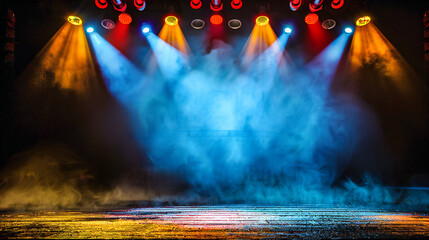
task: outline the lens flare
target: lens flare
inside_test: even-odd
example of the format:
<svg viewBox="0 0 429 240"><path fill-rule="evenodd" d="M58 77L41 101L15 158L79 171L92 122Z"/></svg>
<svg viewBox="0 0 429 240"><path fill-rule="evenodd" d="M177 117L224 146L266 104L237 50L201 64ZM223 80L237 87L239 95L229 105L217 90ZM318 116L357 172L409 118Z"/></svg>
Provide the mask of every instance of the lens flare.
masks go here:
<svg viewBox="0 0 429 240"><path fill-rule="evenodd" d="M258 18L257 16L256 23L256 24L260 26L264 26L268 24L269 22L269 18L266 16L259 16Z"/></svg>
<svg viewBox="0 0 429 240"><path fill-rule="evenodd" d="M76 16L69 16L68 19L69 22L74 25L81 25L82 23L82 22L81 18L80 18Z"/></svg>
<svg viewBox="0 0 429 240"><path fill-rule="evenodd" d="M365 17L361 17L356 21L356 25L359 26L364 26L368 24L371 20L372 19L368 16L363 16Z"/></svg>
<svg viewBox="0 0 429 240"><path fill-rule="evenodd" d="M178 24L178 18L174 16L168 16L165 18L165 22L167 25L174 26Z"/></svg>
<svg viewBox="0 0 429 240"><path fill-rule="evenodd" d="M317 14L315 13L310 13L308 14L307 14L305 18L305 22L310 25L312 24L316 24L318 22L319 18Z"/></svg>
<svg viewBox="0 0 429 240"><path fill-rule="evenodd" d="M125 24L127 25L131 23L132 22L132 18L129 14L125 13L121 13L118 18L119 22L123 23L121 24Z"/></svg>
<svg viewBox="0 0 429 240"><path fill-rule="evenodd" d="M218 25L222 24L223 20L223 17L219 15L213 15L212 17L211 15L210 22L214 25Z"/></svg>

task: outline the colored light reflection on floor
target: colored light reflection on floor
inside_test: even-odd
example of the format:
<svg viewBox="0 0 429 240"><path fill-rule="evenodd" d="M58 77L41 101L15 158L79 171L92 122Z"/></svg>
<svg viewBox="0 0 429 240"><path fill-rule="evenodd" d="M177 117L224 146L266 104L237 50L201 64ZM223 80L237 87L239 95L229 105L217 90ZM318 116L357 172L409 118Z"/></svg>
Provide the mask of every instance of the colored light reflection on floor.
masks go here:
<svg viewBox="0 0 429 240"><path fill-rule="evenodd" d="M348 238L419 238L429 236L429 216L424 214L397 212L391 212L379 209L368 209L314 206L299 207L295 206L198 206L141 208L103 212L80 212L76 211L13 213L3 213L0 218L0 237L5 238L119 238L196 238L200 239L217 238L239 239L246 238L258 239L263 238Z"/></svg>
<svg viewBox="0 0 429 240"><path fill-rule="evenodd" d="M84 29L82 25L74 25L67 22L61 28L51 39L39 53L36 57L25 70L20 77L32 84L42 88L49 85L64 89L72 90L78 93L88 93L95 81L96 77L96 73L89 49Z"/></svg>

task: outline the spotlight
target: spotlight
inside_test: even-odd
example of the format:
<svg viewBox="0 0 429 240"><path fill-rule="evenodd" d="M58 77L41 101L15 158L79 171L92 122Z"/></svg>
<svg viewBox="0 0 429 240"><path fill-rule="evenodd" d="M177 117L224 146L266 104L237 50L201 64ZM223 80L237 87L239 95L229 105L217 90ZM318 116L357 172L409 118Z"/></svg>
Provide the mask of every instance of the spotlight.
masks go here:
<svg viewBox="0 0 429 240"><path fill-rule="evenodd" d="M345 33L348 33L349 34L353 32L353 29L349 27L347 27L346 29L345 27L345 31L344 29Z"/></svg>
<svg viewBox="0 0 429 240"><path fill-rule="evenodd" d="M88 27L86 30L87 33L91 33L94 32L94 28L92 27Z"/></svg>
<svg viewBox="0 0 429 240"><path fill-rule="evenodd" d="M191 22L191 26L195 29L200 29L204 27L205 23L203 20L199 19L195 19Z"/></svg>
<svg viewBox="0 0 429 240"><path fill-rule="evenodd" d="M134 0L134 4L137 9L137 10L142 11L145 9L146 5L146 1L144 0Z"/></svg>
<svg viewBox="0 0 429 240"><path fill-rule="evenodd" d="M145 24L143 24L141 29L143 34L148 34L151 30L149 26Z"/></svg>
<svg viewBox="0 0 429 240"><path fill-rule="evenodd" d="M359 26L364 26L368 24L371 20L372 19L368 16L363 16L365 17L361 17L356 21L356 25Z"/></svg>
<svg viewBox="0 0 429 240"><path fill-rule="evenodd" d="M242 25L241 21L237 19L233 19L228 22L228 26L232 29L239 29Z"/></svg>
<svg viewBox="0 0 429 240"><path fill-rule="evenodd" d="M240 9L242 6L243 5L242 0L231 0L231 7L234 9Z"/></svg>
<svg viewBox="0 0 429 240"><path fill-rule="evenodd" d="M129 14L125 13L121 13L118 18L119 22L121 22L123 24L130 24L132 22L132 18Z"/></svg>
<svg viewBox="0 0 429 240"><path fill-rule="evenodd" d="M116 24L111 20L109 19L103 19L101 22L102 27L109 30L114 28Z"/></svg>
<svg viewBox="0 0 429 240"><path fill-rule="evenodd" d="M190 5L193 9L197 9L201 8L202 4L202 1L200 0L192 0L190 1Z"/></svg>
<svg viewBox="0 0 429 240"><path fill-rule="evenodd" d="M302 4L302 0L290 0L289 5L291 10L293 11L297 11L301 5Z"/></svg>
<svg viewBox="0 0 429 240"><path fill-rule="evenodd" d="M314 0L310 1L309 7L311 12L315 12L321 10L323 5L323 0Z"/></svg>
<svg viewBox="0 0 429 240"><path fill-rule="evenodd" d="M222 0L211 0L210 5L211 9L214 11L219 11L223 9L223 5Z"/></svg>
<svg viewBox="0 0 429 240"><path fill-rule="evenodd" d="M341 8L344 4L344 0L333 0L331 4L331 6L333 9L337 9Z"/></svg>
<svg viewBox="0 0 429 240"><path fill-rule="evenodd" d="M331 19L329 19L325 20L322 24L322 26L323 28L328 30L334 28L336 24L335 20Z"/></svg>
<svg viewBox="0 0 429 240"><path fill-rule="evenodd" d="M222 24L223 20L223 17L219 15L213 15L212 17L211 15L210 22L214 25L218 25Z"/></svg>
<svg viewBox="0 0 429 240"><path fill-rule="evenodd" d="M290 34L292 33L292 28L288 27L287 26L284 30L285 33Z"/></svg>
<svg viewBox="0 0 429 240"><path fill-rule="evenodd" d="M122 12L124 12L126 10L127 6L126 2L124 1L126 0L113 0L113 5L115 10Z"/></svg>
<svg viewBox="0 0 429 240"><path fill-rule="evenodd" d="M107 8L108 4L107 0L95 0L95 3L98 8L103 9Z"/></svg>
<svg viewBox="0 0 429 240"><path fill-rule="evenodd" d="M307 14L305 18L305 22L310 25L312 24L316 24L318 22L319 18L317 14L315 13L310 13L308 14Z"/></svg>
<svg viewBox="0 0 429 240"><path fill-rule="evenodd" d="M256 24L260 26L264 26L268 24L269 22L269 18L266 16L259 16L258 18L257 16L256 23Z"/></svg>
<svg viewBox="0 0 429 240"><path fill-rule="evenodd" d="M178 24L178 18L174 16L167 16L165 19L165 23L168 25L173 26Z"/></svg>
<svg viewBox="0 0 429 240"><path fill-rule="evenodd" d="M81 25L82 23L82 22L81 18L80 18L76 16L69 16L68 19L69 22L74 25Z"/></svg>

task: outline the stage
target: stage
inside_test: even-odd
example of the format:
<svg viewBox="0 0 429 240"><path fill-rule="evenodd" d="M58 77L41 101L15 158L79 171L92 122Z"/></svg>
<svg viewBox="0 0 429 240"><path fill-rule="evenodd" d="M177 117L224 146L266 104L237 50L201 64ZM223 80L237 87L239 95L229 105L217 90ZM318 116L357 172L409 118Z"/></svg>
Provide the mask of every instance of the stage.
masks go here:
<svg viewBox="0 0 429 240"><path fill-rule="evenodd" d="M0 238L48 238L63 239L102 238L106 239L115 238L153 238L164 239L168 238L207 239L217 238L240 239L245 238L258 239L277 238L300 239L353 239L372 238L393 239L418 238L427 237L429 233L429 217L428 213L407 212L394 210L344 207L310 206L259 206L237 205L222 205L218 206L174 206L95 211L46 211L1 213Z"/></svg>
<svg viewBox="0 0 429 240"><path fill-rule="evenodd" d="M259 238L318 239L429 238L429 1L332 0L44 0L3 1L0 19L0 70L1 76L0 141L0 238L181 238L192 239Z"/></svg>

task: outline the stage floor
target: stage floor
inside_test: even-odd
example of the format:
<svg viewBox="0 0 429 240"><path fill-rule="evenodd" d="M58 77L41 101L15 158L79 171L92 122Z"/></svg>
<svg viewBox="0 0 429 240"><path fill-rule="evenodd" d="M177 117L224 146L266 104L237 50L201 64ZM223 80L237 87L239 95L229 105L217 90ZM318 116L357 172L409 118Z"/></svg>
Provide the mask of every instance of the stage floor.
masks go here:
<svg viewBox="0 0 429 240"><path fill-rule="evenodd" d="M421 213L388 210L339 207L305 206L255 206L228 205L224 206L180 206L137 208L101 211L60 211L2 212L0 218L0 238L305 238L309 239L334 238L429 238L429 213Z"/></svg>

